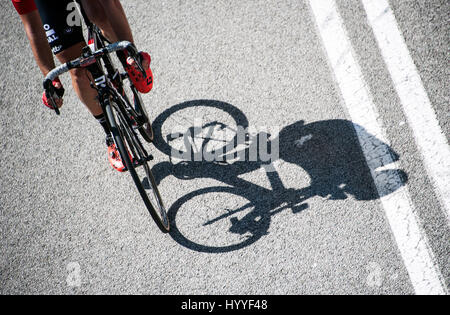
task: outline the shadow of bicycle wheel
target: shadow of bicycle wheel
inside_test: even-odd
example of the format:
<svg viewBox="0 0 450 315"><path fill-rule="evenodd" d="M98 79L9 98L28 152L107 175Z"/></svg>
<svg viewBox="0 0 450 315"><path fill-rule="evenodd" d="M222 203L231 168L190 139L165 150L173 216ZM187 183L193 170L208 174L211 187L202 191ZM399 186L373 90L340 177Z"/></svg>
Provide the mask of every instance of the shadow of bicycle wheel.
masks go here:
<svg viewBox="0 0 450 315"><path fill-rule="evenodd" d="M399 160L399 156L389 146L348 120L325 120L306 124L302 120L281 129L278 137L272 137L265 146L278 151L279 159L298 166L304 170L310 178L310 186L297 190L285 188L277 172L267 173L271 186L271 190L241 179L240 175L255 171L265 165L262 160L249 160L249 152L243 153L244 158L229 164L203 160L194 160L195 154L186 154L187 159L177 163L164 162L154 166L153 171L158 183L170 175L180 180L192 180L206 178L214 179L229 186L221 186L204 188L187 193L170 206L169 215L172 222L171 237L181 245L195 251L213 253L220 253L238 250L251 245L269 233L271 216L289 208L295 215L308 208L306 202L310 197L319 196L328 202L350 198L357 200L374 200L394 192L407 182L408 176L404 171L397 169L377 171L377 167L382 167ZM220 116L224 113L232 118L232 123L244 130L249 127L248 119L239 109L230 104L213 100L195 100L176 105L168 109L158 116L153 124L155 131L155 146L170 158L176 150L166 141L172 137L165 134L171 130L164 129L164 125L175 115L186 109L192 109L203 114L202 125L196 127L198 132L193 132L195 125L195 117L183 117L184 138L198 136L203 126L219 125L220 117L204 115L207 108L218 110ZM377 158L371 161L372 172L368 165L360 145L355 128L361 133L365 133ZM386 186L378 192L374 183L373 176L386 176ZM228 138L226 145L240 146L239 136ZM216 239L219 244L210 244L210 237L223 231L222 237ZM221 123L215 130L223 130L225 124ZM241 204L234 204L234 200L241 198ZM218 230L214 224L219 224L222 231ZM218 202L217 195L224 195ZM184 147L186 152L193 147ZM203 143L208 143L208 139L203 139ZM232 204L232 209L226 204ZM388 155L389 159L382 158Z"/></svg>

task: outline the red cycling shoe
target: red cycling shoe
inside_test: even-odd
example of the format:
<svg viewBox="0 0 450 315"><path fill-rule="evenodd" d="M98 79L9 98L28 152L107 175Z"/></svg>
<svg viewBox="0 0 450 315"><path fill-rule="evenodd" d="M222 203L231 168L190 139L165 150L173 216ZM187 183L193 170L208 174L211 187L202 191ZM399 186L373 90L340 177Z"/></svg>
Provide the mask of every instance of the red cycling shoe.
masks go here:
<svg viewBox="0 0 450 315"><path fill-rule="evenodd" d="M120 172L124 172L126 169L126 167L123 162L112 138L107 137L108 153L108 159L110 163L113 168ZM133 161L131 154L128 153L131 161Z"/></svg>
<svg viewBox="0 0 450 315"><path fill-rule="evenodd" d="M149 54L145 52L140 52L141 60L142 63L148 62L148 67L146 71L147 78L144 78L142 74L136 67L132 65L134 61L130 58L127 59L128 66L125 67L125 71L126 70L133 84L139 92L144 94L149 93L153 86L153 75L150 66L151 58ZM145 70L145 65L144 68Z"/></svg>

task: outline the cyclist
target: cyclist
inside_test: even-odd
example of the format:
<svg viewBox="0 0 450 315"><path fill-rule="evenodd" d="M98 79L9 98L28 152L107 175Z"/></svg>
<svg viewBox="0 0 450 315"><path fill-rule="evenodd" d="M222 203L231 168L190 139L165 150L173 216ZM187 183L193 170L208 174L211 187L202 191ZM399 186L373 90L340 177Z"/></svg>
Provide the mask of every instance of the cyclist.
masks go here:
<svg viewBox="0 0 450 315"><path fill-rule="evenodd" d="M82 31L81 23L73 23L71 16L76 8L73 0L60 0L56 1L44 0L11 0L20 16L32 49L36 62L45 77L55 66L52 51L61 63L65 63L79 57L82 52L82 48L86 46ZM119 0L80 0L79 4L83 14L100 28L105 36L113 42L124 40L134 42L131 30L123 8ZM83 69L74 69L70 71L73 86L79 98L102 126L106 134L106 143L108 147L108 158L114 169L122 172L125 168L121 160L102 110L96 98L97 94L95 90L91 88L87 70ZM153 87L153 77L150 67L151 60L148 53L140 52L141 62L147 74L146 80L135 66L135 61L128 57L122 52L118 56L133 83L140 93L148 93ZM63 85L59 79L55 79L53 83L57 92L56 104L60 108L63 104L62 97L64 93ZM42 101L47 107L51 108L44 92Z"/></svg>

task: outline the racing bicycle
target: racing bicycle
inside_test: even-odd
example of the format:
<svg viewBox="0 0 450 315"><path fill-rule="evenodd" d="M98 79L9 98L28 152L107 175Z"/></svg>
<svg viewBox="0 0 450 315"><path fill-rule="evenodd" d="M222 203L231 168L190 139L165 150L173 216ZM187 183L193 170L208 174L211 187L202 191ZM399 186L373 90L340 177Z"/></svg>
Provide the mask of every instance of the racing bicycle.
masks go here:
<svg viewBox="0 0 450 315"><path fill-rule="evenodd" d="M127 52L129 56L135 60L138 68L147 80L146 73L142 66L136 47L131 43L127 41L112 43L104 37L99 28L93 23L86 21L88 33L88 45L83 49L81 57L61 65L52 70L46 77L43 83L46 95L57 115L61 114L55 102L56 91L51 81L72 69L85 67L92 76L91 87L98 92L98 99L111 131L120 156L125 166L125 170L130 174L145 205L153 219L161 231L165 233L169 232L170 225L165 206L148 162L153 161L153 156L148 153L141 138L150 143L153 141L153 130L143 103L141 96L130 80L126 72L122 72L114 66L111 54L118 51ZM129 88L124 84L129 80ZM131 91L132 101L128 95Z"/></svg>

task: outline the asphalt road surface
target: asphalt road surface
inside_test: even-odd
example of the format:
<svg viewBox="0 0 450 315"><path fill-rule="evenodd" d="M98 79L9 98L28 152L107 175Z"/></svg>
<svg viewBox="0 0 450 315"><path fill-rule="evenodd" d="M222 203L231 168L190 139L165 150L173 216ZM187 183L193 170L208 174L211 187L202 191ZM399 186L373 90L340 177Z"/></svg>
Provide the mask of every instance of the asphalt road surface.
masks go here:
<svg viewBox="0 0 450 315"><path fill-rule="evenodd" d="M450 2L443 0L421 1L379 0L187 1L123 0L138 47L151 53L155 83L153 91L144 97L158 135L153 167L172 221L172 233L162 234L149 216L128 174L119 174L108 165L103 131L76 97L68 76L62 77L67 93L60 118L40 104L42 76L34 62L21 22L9 0L0 2L0 106L0 228L0 294L416 294L448 294L450 278L449 176L449 35ZM246 129L249 135L235 152L256 152L269 143L275 160L269 165L262 156L249 154L221 163L175 156L183 148L185 136L194 135L189 150L224 147L233 132ZM175 138L176 130L184 138Z"/></svg>

